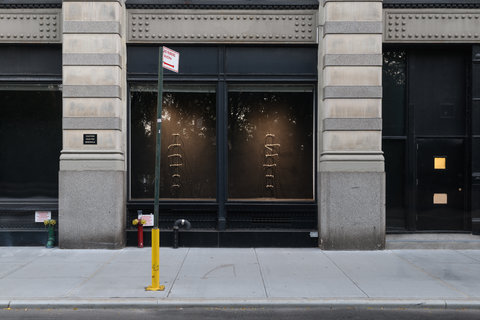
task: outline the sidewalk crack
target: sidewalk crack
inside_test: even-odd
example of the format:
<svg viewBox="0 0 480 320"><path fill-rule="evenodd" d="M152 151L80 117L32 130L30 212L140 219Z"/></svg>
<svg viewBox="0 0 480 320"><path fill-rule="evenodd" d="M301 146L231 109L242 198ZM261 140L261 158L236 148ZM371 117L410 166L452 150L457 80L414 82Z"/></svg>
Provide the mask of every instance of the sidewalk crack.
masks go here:
<svg viewBox="0 0 480 320"><path fill-rule="evenodd" d="M27 261L20 265L20 267L14 269L9 272L5 273L4 275L0 276L0 279L4 279L11 275L12 274L22 269L33 262L40 257L41 257L47 254L44 252L40 252L39 254L32 258L30 259L32 260Z"/></svg>
<svg viewBox="0 0 480 320"><path fill-rule="evenodd" d="M23 264L19 267L14 269L9 272L5 273L4 275L0 277L0 279L5 279L9 276L18 271L22 269L33 262L34 260L33 258L32 260L27 262Z"/></svg>
<svg viewBox="0 0 480 320"><path fill-rule="evenodd" d="M188 255L190 251L190 248L188 248L187 252L184 257L176 275L171 285L169 290L168 291L168 295L167 293L166 297L167 299L170 295L173 289L175 283L178 278L179 275L182 269Z"/></svg>
<svg viewBox="0 0 480 320"><path fill-rule="evenodd" d="M256 249L254 248L253 248L257 262L260 274L262 281L262 282L264 289L266 298L269 298L268 292L266 286L265 280L263 274L261 266Z"/></svg>
<svg viewBox="0 0 480 320"><path fill-rule="evenodd" d="M411 265L415 268L426 274L432 278L438 281L445 286L453 290L458 292L463 295L469 298L473 297L463 292L454 286L450 284L441 278L434 275L428 272L423 268L419 266L407 259L397 254L393 251L391 251L395 256L406 262Z"/></svg>
<svg viewBox="0 0 480 320"><path fill-rule="evenodd" d="M454 250L458 253L472 260L477 263L480 262L480 259L470 256L467 254L461 251L458 250Z"/></svg>
<svg viewBox="0 0 480 320"><path fill-rule="evenodd" d="M327 258L329 260L343 273L345 277L349 279L367 298L370 298L370 296L360 287L358 283L351 278L339 265L324 252L322 250L322 254L324 254Z"/></svg>

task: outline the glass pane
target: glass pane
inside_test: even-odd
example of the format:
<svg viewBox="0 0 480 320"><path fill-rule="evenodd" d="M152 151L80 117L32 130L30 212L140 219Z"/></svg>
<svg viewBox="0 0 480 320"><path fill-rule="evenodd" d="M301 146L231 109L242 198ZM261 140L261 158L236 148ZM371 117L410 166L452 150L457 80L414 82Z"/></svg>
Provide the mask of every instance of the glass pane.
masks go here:
<svg viewBox="0 0 480 320"><path fill-rule="evenodd" d="M160 198L182 199L195 198L212 199L216 197L216 97L215 93L203 92L187 92L179 91L164 92L163 100L162 121L160 188ZM155 155L157 93L149 91L132 91L131 96L131 198L138 199L152 199L154 195Z"/></svg>
<svg viewBox="0 0 480 320"><path fill-rule="evenodd" d="M0 145L3 149L0 153L0 198L58 198L58 182L59 160L62 141L62 95L60 91L49 91L32 89L31 91L25 90L0 90Z"/></svg>
<svg viewBox="0 0 480 320"><path fill-rule="evenodd" d="M228 146L229 198L234 199L264 200L281 199L313 199L313 92L309 92L253 91L239 91L229 92Z"/></svg>
<svg viewBox="0 0 480 320"><path fill-rule="evenodd" d="M383 54L383 102L383 135L388 136L405 135L405 117L406 111L405 99L406 87L405 83L406 73L406 52L402 50L385 50Z"/></svg>
<svg viewBox="0 0 480 320"><path fill-rule="evenodd" d="M386 181L386 224L388 229L405 229L406 224L405 195L405 140L389 140L385 139L383 142L383 148L385 159Z"/></svg>

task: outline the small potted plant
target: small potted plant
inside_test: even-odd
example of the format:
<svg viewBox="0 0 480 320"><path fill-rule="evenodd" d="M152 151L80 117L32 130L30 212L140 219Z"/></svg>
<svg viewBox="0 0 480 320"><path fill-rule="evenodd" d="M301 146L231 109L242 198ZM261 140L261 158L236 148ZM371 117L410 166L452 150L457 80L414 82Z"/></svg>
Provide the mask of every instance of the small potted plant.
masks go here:
<svg viewBox="0 0 480 320"><path fill-rule="evenodd" d="M44 220L44 224L47 228L48 226L48 237L46 245L47 248L52 248L54 247L55 239L55 234L54 227L56 224L56 220L52 219L46 219L48 220Z"/></svg>
<svg viewBox="0 0 480 320"><path fill-rule="evenodd" d="M134 219L131 223L135 226L137 226L137 234L138 248L143 248L143 226L146 222L146 220L142 218L138 219Z"/></svg>

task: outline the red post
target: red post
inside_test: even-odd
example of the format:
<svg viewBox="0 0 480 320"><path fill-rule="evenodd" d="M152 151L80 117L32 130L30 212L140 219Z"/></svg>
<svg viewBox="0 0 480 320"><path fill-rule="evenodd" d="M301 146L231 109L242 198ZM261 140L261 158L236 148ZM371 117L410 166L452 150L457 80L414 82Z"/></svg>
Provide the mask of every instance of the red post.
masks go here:
<svg viewBox="0 0 480 320"><path fill-rule="evenodd" d="M137 232L138 248L143 248L143 225L140 221L137 226Z"/></svg>

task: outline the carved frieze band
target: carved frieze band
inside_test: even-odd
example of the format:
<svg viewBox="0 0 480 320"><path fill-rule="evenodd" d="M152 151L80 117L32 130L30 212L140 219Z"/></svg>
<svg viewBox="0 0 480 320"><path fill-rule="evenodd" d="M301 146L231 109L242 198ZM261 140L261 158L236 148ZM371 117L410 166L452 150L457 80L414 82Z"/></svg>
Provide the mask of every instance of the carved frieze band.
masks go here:
<svg viewBox="0 0 480 320"><path fill-rule="evenodd" d="M29 9L0 9L0 43L34 43L43 42L52 43L61 42L61 9L45 9L41 10Z"/></svg>
<svg viewBox="0 0 480 320"><path fill-rule="evenodd" d="M456 42L454 43L463 42L467 43L476 42L480 42L480 10L476 9L467 10L437 9L388 9L384 11L384 42L436 42L441 43Z"/></svg>
<svg viewBox="0 0 480 320"><path fill-rule="evenodd" d="M248 11L234 10L226 12L181 10L128 10L128 41L133 43L170 42L211 43L316 43L316 11L311 10L301 11Z"/></svg>

